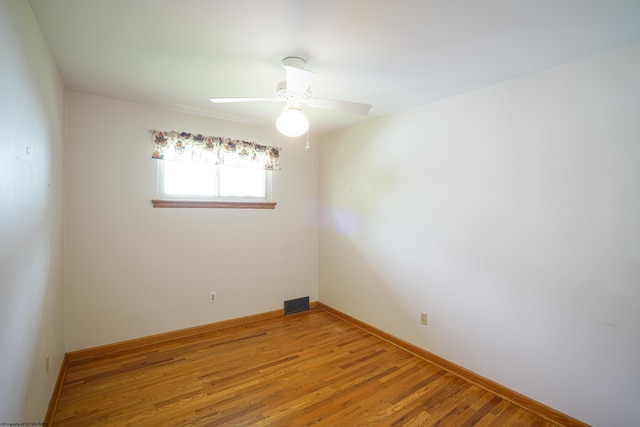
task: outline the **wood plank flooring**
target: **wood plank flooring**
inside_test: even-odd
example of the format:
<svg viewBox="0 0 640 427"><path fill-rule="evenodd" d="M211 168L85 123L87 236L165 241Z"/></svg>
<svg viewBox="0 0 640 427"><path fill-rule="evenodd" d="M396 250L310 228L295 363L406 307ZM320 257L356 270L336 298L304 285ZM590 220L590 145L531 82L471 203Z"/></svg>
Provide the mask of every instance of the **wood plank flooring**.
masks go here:
<svg viewBox="0 0 640 427"><path fill-rule="evenodd" d="M55 427L74 426L386 426L556 426L558 425L478 387L321 310L310 311L235 327L90 360L70 362L53 422Z"/></svg>

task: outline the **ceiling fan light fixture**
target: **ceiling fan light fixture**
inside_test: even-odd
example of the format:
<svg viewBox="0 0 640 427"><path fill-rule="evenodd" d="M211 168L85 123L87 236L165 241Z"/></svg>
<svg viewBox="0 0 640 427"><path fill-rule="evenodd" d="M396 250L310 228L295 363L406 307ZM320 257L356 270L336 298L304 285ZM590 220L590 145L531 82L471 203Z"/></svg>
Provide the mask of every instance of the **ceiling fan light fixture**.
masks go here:
<svg viewBox="0 0 640 427"><path fill-rule="evenodd" d="M300 108L287 106L281 115L277 118L276 125L278 131L287 136L292 137L297 137L302 135L308 131L309 127L309 122L306 116L301 112Z"/></svg>

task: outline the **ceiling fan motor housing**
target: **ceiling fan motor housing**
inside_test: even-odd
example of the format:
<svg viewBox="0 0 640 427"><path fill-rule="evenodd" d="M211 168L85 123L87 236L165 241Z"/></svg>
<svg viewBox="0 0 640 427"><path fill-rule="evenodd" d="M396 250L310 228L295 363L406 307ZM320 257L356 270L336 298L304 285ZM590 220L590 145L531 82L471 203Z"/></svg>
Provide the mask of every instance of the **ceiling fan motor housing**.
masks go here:
<svg viewBox="0 0 640 427"><path fill-rule="evenodd" d="M311 97L311 93L308 89L302 94L291 92L287 87L286 81L282 81L276 85L276 94L277 98L281 99L289 103L299 103L308 99Z"/></svg>

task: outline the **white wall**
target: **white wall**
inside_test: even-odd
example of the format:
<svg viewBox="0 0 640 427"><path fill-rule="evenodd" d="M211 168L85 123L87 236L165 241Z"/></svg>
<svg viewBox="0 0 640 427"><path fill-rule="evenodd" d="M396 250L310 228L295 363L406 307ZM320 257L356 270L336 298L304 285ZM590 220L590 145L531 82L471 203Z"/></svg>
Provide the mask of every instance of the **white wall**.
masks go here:
<svg viewBox="0 0 640 427"><path fill-rule="evenodd" d="M640 425L640 259L640 45L633 45L321 137L321 210L319 298L322 302L579 419L600 427ZM418 324L421 310L429 313L429 327Z"/></svg>
<svg viewBox="0 0 640 427"><path fill-rule="evenodd" d="M61 80L40 33L27 2L18 0L0 0L0 7L0 122L0 422L41 422L44 418L64 352L63 218L63 90ZM47 374L45 360L48 354L50 362Z"/></svg>
<svg viewBox="0 0 640 427"><path fill-rule="evenodd" d="M312 140L312 150L305 152L303 140L279 136L274 129L255 127L83 94L67 92L67 155L66 159L67 209L66 255L67 283L67 351L80 349L283 308L283 300L306 296L317 301L318 253L317 211L318 201L318 150ZM278 204L274 210L209 209L153 209L150 200L156 197L156 160L151 159L152 145L150 129L184 131L249 140L281 147L281 171L273 172L273 198ZM209 291L217 291L218 303L208 303Z"/></svg>

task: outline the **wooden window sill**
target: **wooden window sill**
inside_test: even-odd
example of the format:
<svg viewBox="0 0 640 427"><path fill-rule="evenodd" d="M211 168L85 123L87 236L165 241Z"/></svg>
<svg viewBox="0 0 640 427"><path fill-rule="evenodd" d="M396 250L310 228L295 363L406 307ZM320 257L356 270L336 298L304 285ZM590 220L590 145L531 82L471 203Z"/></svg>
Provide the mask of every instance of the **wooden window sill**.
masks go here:
<svg viewBox="0 0 640 427"><path fill-rule="evenodd" d="M211 201L190 201L168 200L153 199L152 202L154 208L216 208L239 209L274 209L277 203L275 202L245 202Z"/></svg>

